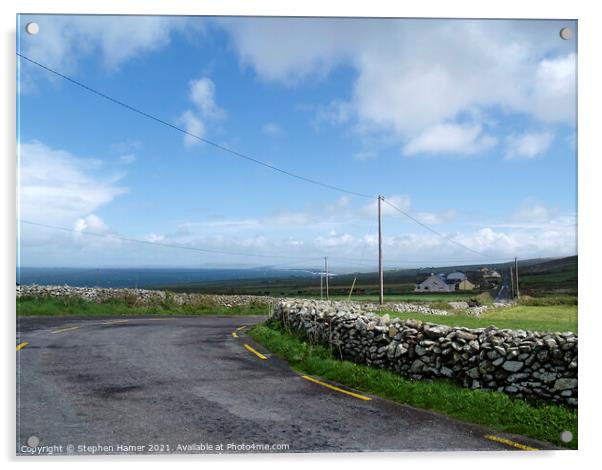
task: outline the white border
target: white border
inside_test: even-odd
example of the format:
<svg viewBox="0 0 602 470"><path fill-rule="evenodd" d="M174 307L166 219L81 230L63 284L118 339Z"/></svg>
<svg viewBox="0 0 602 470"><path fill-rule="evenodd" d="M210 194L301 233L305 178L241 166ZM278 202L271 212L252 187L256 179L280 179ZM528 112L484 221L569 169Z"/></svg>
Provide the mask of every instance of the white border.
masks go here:
<svg viewBox="0 0 602 470"><path fill-rule="evenodd" d="M286 1L204 0L144 0L93 0L82 2L63 0L3 0L0 4L3 44L2 50L2 87L4 108L0 120L4 153L2 173L3 196L1 205L3 218L1 283L4 315L3 360L8 376L2 391L5 414L1 428L4 460L27 467L33 463L29 460L14 458L14 396L15 373L13 341L14 336L15 222L15 13L85 13L310 16L346 16L549 18L579 19L579 253L580 257L579 282L579 315L581 344L580 371L580 406L579 451L527 455L520 453L358 454L349 455L333 454L216 456L171 458L180 466L212 466L224 464L248 468L283 467L304 468L319 461L327 465L363 468L376 458L377 464L401 467L438 465L447 469L486 465L488 469L515 467L575 467L595 462L599 421L599 353L601 309L596 301L599 294L601 234L599 230L601 192L600 171L600 114L601 105L599 85L602 81L600 61L602 41L600 18L595 9L596 2L556 1L499 0L495 2L468 0L423 0L403 3L383 0L358 1L292 0ZM133 459L117 461L111 458L84 459L89 466L130 466L135 464ZM66 465L82 465L82 460L47 459L34 461L46 468L62 468ZM161 468L168 462L165 458L134 458L150 468Z"/></svg>

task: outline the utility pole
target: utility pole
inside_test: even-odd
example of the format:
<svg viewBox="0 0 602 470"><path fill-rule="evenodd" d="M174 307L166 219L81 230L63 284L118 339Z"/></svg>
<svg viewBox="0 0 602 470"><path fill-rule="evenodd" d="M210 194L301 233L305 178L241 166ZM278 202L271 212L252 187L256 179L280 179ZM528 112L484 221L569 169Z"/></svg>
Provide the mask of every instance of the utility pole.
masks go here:
<svg viewBox="0 0 602 470"><path fill-rule="evenodd" d="M518 268L517 259L515 256L515 271L516 283L515 281L516 289L516 298L520 298L519 281L519 277Z"/></svg>
<svg viewBox="0 0 602 470"><path fill-rule="evenodd" d="M511 298L515 298L514 279L513 275L514 276L513 272L512 263L510 263L509 271L510 275L511 293Z"/></svg>
<svg viewBox="0 0 602 470"><path fill-rule="evenodd" d="M379 195L378 198L378 244L379 266L379 302L381 305L384 304L384 286L383 260L382 245L382 231L381 202L383 197Z"/></svg>
<svg viewBox="0 0 602 470"><path fill-rule="evenodd" d="M323 299L323 282L324 272L320 272L320 297L322 301Z"/></svg>
<svg viewBox="0 0 602 470"><path fill-rule="evenodd" d="M325 262L325 273L326 279L325 277L326 293L326 299L329 300L329 281L328 262L328 257L326 257L324 258Z"/></svg>

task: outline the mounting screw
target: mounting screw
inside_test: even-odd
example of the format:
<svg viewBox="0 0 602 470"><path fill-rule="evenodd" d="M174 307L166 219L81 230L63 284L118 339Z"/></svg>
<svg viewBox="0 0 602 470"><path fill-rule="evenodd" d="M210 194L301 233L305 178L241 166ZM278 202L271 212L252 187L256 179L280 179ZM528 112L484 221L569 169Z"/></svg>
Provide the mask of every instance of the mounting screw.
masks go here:
<svg viewBox="0 0 602 470"><path fill-rule="evenodd" d="M31 35L34 35L38 34L39 30L39 24L35 22L29 22L25 27L26 32Z"/></svg>
<svg viewBox="0 0 602 470"><path fill-rule="evenodd" d="M560 30L560 37L564 40L568 40L572 38L572 31L570 28L566 27L565 27Z"/></svg>

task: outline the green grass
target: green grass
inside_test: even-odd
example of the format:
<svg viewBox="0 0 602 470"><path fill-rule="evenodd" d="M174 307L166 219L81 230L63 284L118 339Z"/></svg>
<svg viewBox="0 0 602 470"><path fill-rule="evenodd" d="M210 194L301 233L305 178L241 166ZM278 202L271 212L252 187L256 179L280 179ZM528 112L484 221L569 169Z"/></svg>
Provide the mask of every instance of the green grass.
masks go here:
<svg viewBox="0 0 602 470"><path fill-rule="evenodd" d="M519 306L513 307L507 307L490 310L478 317L474 317L463 314L454 314L446 316L437 316L425 314L409 313L399 313L391 311L381 311L381 315L387 313L391 318L414 319L451 326L462 326L470 328L479 328L493 326L500 328L519 329L537 331L565 332L567 331L578 332L577 315L577 306L571 305L539 306Z"/></svg>
<svg viewBox="0 0 602 470"><path fill-rule="evenodd" d="M78 299L58 298L22 298L17 300L17 316L54 316L77 315L87 316L104 315L143 315L147 314L164 315L266 315L268 307L262 304L254 303L245 306L227 307L209 305L185 306L174 305L167 302L151 306L140 306L130 305L126 301L114 300L98 303Z"/></svg>
<svg viewBox="0 0 602 470"><path fill-rule="evenodd" d="M278 356L288 361L294 369L345 385L351 388L373 394L387 399L417 407L432 410L465 421L479 424L499 431L519 434L573 449L577 449L577 411L563 406L550 404L534 404L497 392L463 388L446 380L420 381L406 379L386 370L373 368L335 359L326 347L309 344L301 339L274 326L256 325L248 333L256 341ZM575 437L571 443L565 444L560 441L560 433L565 430L571 431Z"/></svg>

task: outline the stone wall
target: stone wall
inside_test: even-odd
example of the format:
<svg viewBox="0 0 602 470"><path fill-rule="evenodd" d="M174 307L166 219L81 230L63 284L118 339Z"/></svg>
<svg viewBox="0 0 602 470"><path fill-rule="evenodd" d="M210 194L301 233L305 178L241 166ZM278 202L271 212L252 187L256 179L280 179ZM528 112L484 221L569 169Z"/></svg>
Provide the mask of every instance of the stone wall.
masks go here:
<svg viewBox="0 0 602 470"><path fill-rule="evenodd" d="M63 297L80 298L87 301L98 302L113 299L124 300L131 304L143 306L152 305L168 300L178 305L213 305L230 307L235 306L247 305L252 302L260 303L267 305L278 301L279 299L267 296L241 295L222 295L187 293L169 293L164 291L126 288L108 288L41 285L22 285L16 287L17 299L23 296L38 297ZM363 302L338 302L350 311L367 311L371 312L384 310L402 313L411 312L430 315L449 315L448 311L423 305L408 303L386 303L382 305Z"/></svg>
<svg viewBox="0 0 602 470"><path fill-rule="evenodd" d="M412 379L448 378L466 387L496 390L518 397L551 401L577 407L577 365L578 337L573 333L553 333L500 329L493 327L473 329L440 325L414 320L401 320L365 312L346 303L311 301L280 301L274 308L272 319L286 327L303 334L308 340L329 346L340 358L391 370Z"/></svg>
<svg viewBox="0 0 602 470"><path fill-rule="evenodd" d="M100 303L112 299L121 300L135 306L151 306L163 302L173 303L177 305L220 306L228 307L248 305L253 302L267 305L275 300L269 297L246 295L218 295L179 293L169 293L165 291L155 290L120 288L93 288L85 287L57 286L23 285L16 287L16 297L56 297L78 298L88 301Z"/></svg>

